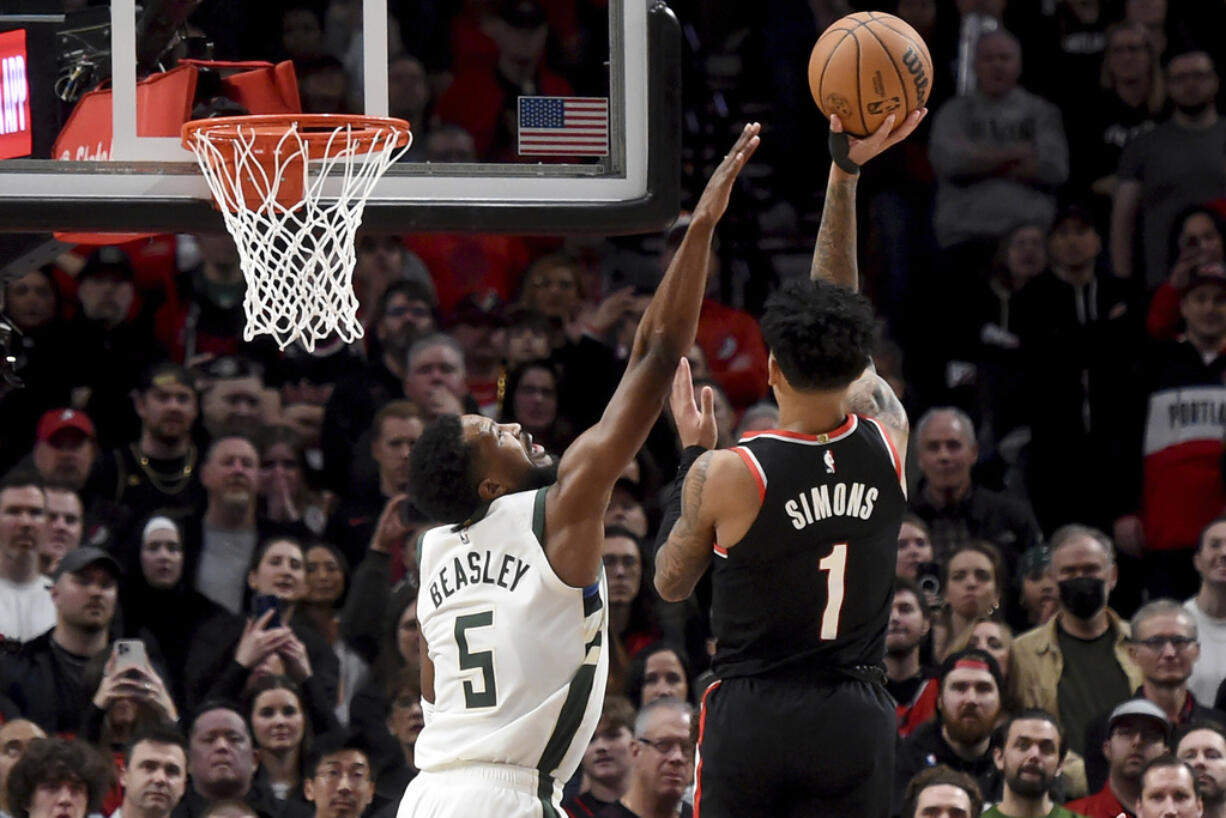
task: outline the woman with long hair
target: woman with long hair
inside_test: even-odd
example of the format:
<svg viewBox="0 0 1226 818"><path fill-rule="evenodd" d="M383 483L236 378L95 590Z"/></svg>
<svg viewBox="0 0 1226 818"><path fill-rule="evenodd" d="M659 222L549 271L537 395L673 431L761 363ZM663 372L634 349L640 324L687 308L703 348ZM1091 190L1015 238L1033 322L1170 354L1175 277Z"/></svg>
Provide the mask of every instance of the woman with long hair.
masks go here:
<svg viewBox="0 0 1226 818"><path fill-rule="evenodd" d="M304 452L298 433L288 425L266 426L258 437L257 446L260 462L258 503L260 514L267 519L279 523L299 523L316 536L322 535L327 524L329 504L324 496L312 490L306 479L307 470Z"/></svg>
<svg viewBox="0 0 1226 818"><path fill-rule="evenodd" d="M995 613L1000 607L1003 575L1001 556L995 546L983 541L971 541L954 548L945 560L942 586L945 606L933 621L933 650L935 658L942 659L949 653L949 645L973 625L978 618Z"/></svg>
<svg viewBox="0 0 1226 818"><path fill-rule="evenodd" d="M518 423L551 453L560 455L574 438L572 424L559 413L559 389L560 379L557 367L548 360L535 360L523 364L511 370L507 376L499 416L499 423Z"/></svg>
<svg viewBox="0 0 1226 818"><path fill-rule="evenodd" d="M295 801L305 808L311 808L302 795L303 765L309 748L313 730L304 708L301 690L293 680L285 676L272 675L258 677L248 688L243 698L243 712L247 719L255 746L259 751L259 767L256 773L257 782L262 778L278 801Z"/></svg>
<svg viewBox="0 0 1226 818"><path fill-rule="evenodd" d="M328 543L318 542L306 548L306 591L298 606L299 615L310 622L331 646L339 665L340 675L339 701L336 714L339 723L348 724L348 709L354 694L369 674L369 665L358 652L354 650L342 636L340 630L340 610L348 591L349 579L348 562L338 548Z"/></svg>

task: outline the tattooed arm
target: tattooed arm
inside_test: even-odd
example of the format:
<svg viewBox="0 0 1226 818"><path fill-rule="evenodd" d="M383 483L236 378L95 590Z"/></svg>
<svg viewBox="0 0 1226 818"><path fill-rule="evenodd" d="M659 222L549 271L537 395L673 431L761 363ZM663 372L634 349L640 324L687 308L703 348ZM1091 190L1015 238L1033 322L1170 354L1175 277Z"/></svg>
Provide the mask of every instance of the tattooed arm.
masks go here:
<svg viewBox="0 0 1226 818"><path fill-rule="evenodd" d="M661 597L667 601L680 601L688 597L709 564L715 539L715 522L708 508L704 508L704 495L709 470L717 452L709 451L698 457L685 477L681 499L681 516L673 526L667 540L657 553L655 563L655 585Z"/></svg>
<svg viewBox="0 0 1226 818"><path fill-rule="evenodd" d="M812 280L825 279L858 292L858 268L856 244L856 223L855 200L858 175L849 174L832 164L829 177L821 222L812 261L810 276Z"/></svg>

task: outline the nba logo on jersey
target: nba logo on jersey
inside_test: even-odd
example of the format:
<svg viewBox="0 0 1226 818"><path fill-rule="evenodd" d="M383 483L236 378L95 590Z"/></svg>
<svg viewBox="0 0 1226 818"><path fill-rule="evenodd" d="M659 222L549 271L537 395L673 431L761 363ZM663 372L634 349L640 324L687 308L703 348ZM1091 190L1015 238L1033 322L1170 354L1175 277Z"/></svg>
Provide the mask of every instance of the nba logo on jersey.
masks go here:
<svg viewBox="0 0 1226 818"><path fill-rule="evenodd" d="M833 474L836 472L835 460L833 454L830 450L826 450L823 458L826 469L826 473Z"/></svg>

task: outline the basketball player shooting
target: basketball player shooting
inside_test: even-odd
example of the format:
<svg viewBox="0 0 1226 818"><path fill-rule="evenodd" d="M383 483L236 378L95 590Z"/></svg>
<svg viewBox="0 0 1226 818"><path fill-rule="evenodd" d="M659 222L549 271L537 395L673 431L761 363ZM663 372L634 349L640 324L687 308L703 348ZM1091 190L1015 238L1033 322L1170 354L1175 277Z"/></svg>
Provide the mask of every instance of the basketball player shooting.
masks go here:
<svg viewBox="0 0 1226 818"><path fill-rule="evenodd" d="M603 517L616 480L643 444L667 397L675 370L695 339L714 228L726 209L734 181L759 144L759 125L749 124L713 174L693 212L692 223L639 324L625 372L600 421L580 436L556 462L517 424L498 424L481 415L445 415L432 422L412 448L409 473L416 503L432 519L447 524L425 533L418 545L421 587L418 604L422 653L422 703L426 723L415 748L420 773L407 788L398 818L559 817L562 786L575 772L599 719L608 670L606 593L602 579Z"/></svg>
<svg viewBox="0 0 1226 818"><path fill-rule="evenodd" d="M661 531L668 537L656 556L655 585L665 600L685 600L713 559L711 621L717 647L712 666L718 679L703 696L695 818L762 816L885 818L890 812L896 708L884 688L884 638L890 609L897 536L906 505L903 465L909 426L904 409L870 361L876 323L869 302L858 293L854 208L858 167L911 133L926 113L919 108L892 133L893 115L867 139L847 138L837 116L832 118L832 165L810 282L788 282L768 300L761 325L769 349L769 381L780 408L779 429L748 434L735 448L716 451L711 397L704 391L701 411L695 404L688 364L679 366L670 403L685 450L680 490Z"/></svg>

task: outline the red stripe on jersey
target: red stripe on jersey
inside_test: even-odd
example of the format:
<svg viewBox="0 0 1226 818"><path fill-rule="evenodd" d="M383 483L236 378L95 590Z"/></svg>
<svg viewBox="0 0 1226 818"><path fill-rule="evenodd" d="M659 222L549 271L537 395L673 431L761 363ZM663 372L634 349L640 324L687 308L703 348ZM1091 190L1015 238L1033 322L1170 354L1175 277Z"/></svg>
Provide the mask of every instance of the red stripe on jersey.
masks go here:
<svg viewBox="0 0 1226 818"><path fill-rule="evenodd" d="M811 442L828 442L849 432L856 425L856 415L850 413L842 425L824 434L826 441L821 441L822 435L814 435L779 429L770 429L747 432L742 437L743 441L762 435L766 435L789 438Z"/></svg>
<svg viewBox="0 0 1226 818"><path fill-rule="evenodd" d="M707 712L707 699L715 689L719 687L722 682L717 680L708 686L703 695L700 707L700 715L697 752L696 781L694 803L693 818L700 818L702 785L702 746L705 730L705 719Z"/></svg>
<svg viewBox="0 0 1226 818"><path fill-rule="evenodd" d="M714 553L722 557L727 557L727 549L721 547L717 544L714 544L713 547Z"/></svg>
<svg viewBox="0 0 1226 818"><path fill-rule="evenodd" d="M747 466L753 476L758 489L760 503L764 501L766 489L766 480L765 476L756 460L749 451L741 447L733 447L731 450L740 456Z"/></svg>

